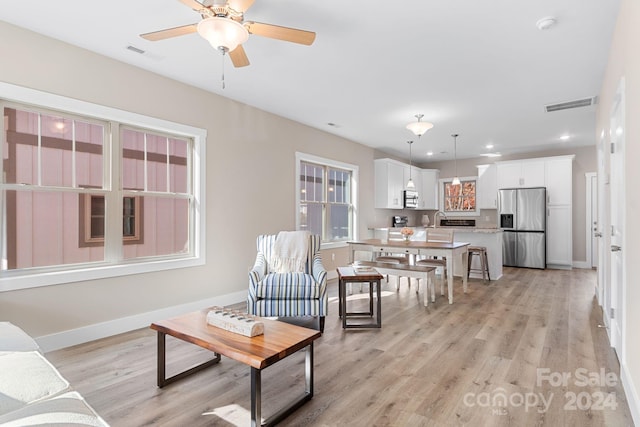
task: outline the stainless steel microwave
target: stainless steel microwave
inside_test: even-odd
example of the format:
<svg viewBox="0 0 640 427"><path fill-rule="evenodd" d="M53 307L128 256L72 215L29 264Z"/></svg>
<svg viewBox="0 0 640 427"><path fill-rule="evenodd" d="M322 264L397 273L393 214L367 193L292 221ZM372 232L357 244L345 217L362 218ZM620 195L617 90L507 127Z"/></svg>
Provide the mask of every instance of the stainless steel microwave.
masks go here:
<svg viewBox="0 0 640 427"><path fill-rule="evenodd" d="M417 191L410 190L406 190L404 191L403 192L404 208L414 208L412 209L418 208L418 195Z"/></svg>

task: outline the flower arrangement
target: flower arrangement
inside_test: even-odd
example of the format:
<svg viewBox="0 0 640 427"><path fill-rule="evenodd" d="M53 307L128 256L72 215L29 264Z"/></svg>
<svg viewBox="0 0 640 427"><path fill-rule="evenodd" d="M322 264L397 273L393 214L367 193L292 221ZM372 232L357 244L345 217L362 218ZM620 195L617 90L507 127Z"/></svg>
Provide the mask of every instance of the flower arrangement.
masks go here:
<svg viewBox="0 0 640 427"><path fill-rule="evenodd" d="M411 228L407 227L403 227L400 231L406 242L408 242L410 237L410 236L414 234L414 230Z"/></svg>
<svg viewBox="0 0 640 427"><path fill-rule="evenodd" d="M414 234L414 232L412 228L407 227L403 227L400 231L400 233L404 236L410 236Z"/></svg>

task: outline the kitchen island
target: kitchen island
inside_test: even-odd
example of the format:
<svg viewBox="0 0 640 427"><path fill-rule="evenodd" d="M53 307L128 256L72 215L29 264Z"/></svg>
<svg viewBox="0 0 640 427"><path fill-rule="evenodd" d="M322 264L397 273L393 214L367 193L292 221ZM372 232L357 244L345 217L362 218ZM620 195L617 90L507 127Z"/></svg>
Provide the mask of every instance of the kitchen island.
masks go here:
<svg viewBox="0 0 640 427"><path fill-rule="evenodd" d="M502 268L503 264L502 257L502 230L496 228L478 227L437 227L440 228L454 229L454 241L467 242L472 246L483 246L487 248L487 252L490 277L492 281L497 280L503 276ZM397 228L370 228L371 238L385 239L389 230L397 230ZM410 240L421 241L426 240L426 229L422 226L412 226L414 233ZM459 259L454 259L454 275L461 277L463 269ZM480 270L480 261L478 257L474 256L472 262L472 268ZM472 271L469 278L475 278L482 279L482 274L479 272Z"/></svg>

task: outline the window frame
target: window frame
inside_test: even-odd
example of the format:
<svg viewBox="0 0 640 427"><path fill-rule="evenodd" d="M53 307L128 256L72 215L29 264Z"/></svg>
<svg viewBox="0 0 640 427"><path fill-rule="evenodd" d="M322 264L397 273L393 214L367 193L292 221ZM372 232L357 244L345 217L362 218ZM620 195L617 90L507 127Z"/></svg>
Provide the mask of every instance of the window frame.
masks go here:
<svg viewBox="0 0 640 427"><path fill-rule="evenodd" d="M461 211L446 211L445 208L446 204L445 203L445 185L452 182L453 178L447 178L439 179L439 183L440 203L441 211L447 215L454 216L480 216L480 211L478 207L478 176L467 176L465 177L459 177L461 182L467 182L471 181L475 182L475 210Z"/></svg>
<svg viewBox="0 0 640 427"><path fill-rule="evenodd" d="M301 229L300 217L301 191L300 185L301 163L304 162L311 163L328 168L333 168L351 172L351 216L350 220L351 228L351 235L354 240L358 240L358 198L359 166L300 152L295 152L295 205L296 231ZM321 249L343 247L348 245L346 240L323 240L326 233L327 217L327 211L323 209L323 234L322 238ZM325 193L325 200L322 204L332 205ZM323 189L326 194L326 187L329 185L328 176Z"/></svg>
<svg viewBox="0 0 640 427"><path fill-rule="evenodd" d="M206 187L206 146L207 130L126 111L6 83L0 81L0 106L4 111L5 104L16 103L25 108L49 109L62 114L76 115L83 119L91 119L108 122L111 128L109 137L110 141L105 141L104 154L111 167L103 172L109 175L105 197L113 197L116 202L111 204L115 212L122 212L122 197L126 192L112 191L112 184L120 175L118 157L120 126L135 127L192 139L193 144L190 180L193 210L189 223L190 249L188 254L160 256L130 260L120 260L116 254L121 244L105 247L105 262L89 263L16 270L0 270L0 292L91 280L205 265L206 259L205 245L206 227ZM1 184L4 189L25 189L21 184ZM0 126L0 144L4 144L4 122ZM117 215L112 225L122 227L122 217ZM5 225L0 224L0 236L6 231ZM0 237L0 244L4 244L4 236ZM3 166L0 161L0 174Z"/></svg>

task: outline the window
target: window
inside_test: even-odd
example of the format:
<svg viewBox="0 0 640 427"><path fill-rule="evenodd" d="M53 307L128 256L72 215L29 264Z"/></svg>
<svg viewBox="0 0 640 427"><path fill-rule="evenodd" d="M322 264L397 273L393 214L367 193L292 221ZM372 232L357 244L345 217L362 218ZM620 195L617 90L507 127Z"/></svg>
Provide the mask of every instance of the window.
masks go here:
<svg viewBox="0 0 640 427"><path fill-rule="evenodd" d="M199 265L204 264L204 201L199 189L204 176L204 131L190 127L13 86L0 82L0 93L19 94L12 98L26 103L0 101L4 119L0 135L3 154L0 170L0 291Z"/></svg>
<svg viewBox="0 0 640 427"><path fill-rule="evenodd" d="M460 178L461 185L452 185L450 179L446 180L441 180L442 188L442 204L444 213L467 214L476 214L476 177L470 177L468 178Z"/></svg>
<svg viewBox="0 0 640 427"><path fill-rule="evenodd" d="M357 173L357 167L355 166L298 153L297 158L298 181L297 204L298 208L297 223L298 230L307 230L322 237L323 243L344 242L354 238L355 220L355 185Z"/></svg>

